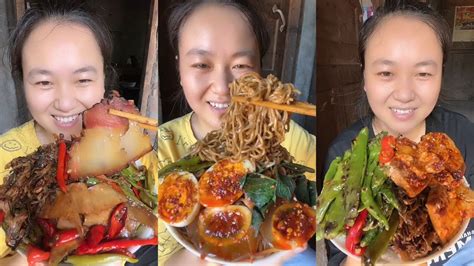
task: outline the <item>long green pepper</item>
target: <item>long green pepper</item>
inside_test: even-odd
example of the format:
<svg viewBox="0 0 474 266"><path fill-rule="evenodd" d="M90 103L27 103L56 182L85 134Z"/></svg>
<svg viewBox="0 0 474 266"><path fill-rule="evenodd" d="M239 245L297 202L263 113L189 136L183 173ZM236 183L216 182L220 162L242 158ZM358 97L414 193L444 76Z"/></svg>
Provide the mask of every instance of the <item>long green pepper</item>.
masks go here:
<svg viewBox="0 0 474 266"><path fill-rule="evenodd" d="M345 221L345 224L352 227L358 214L358 209L360 198L361 188L366 166L367 160L368 127L365 127L360 131L353 144L352 149L352 153L349 162L348 177L345 183L344 195L345 197L345 209L347 213Z"/></svg>

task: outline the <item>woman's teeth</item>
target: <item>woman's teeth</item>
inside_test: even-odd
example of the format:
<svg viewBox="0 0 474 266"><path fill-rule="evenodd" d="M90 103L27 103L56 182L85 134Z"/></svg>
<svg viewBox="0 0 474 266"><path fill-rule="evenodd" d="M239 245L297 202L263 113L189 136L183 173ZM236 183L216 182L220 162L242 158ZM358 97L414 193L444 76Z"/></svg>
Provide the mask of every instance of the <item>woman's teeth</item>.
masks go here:
<svg viewBox="0 0 474 266"><path fill-rule="evenodd" d="M414 111L414 109L403 109L391 108L391 110L398 114L400 114L405 115L403 114L408 114Z"/></svg>
<svg viewBox="0 0 474 266"><path fill-rule="evenodd" d="M221 103L209 102L210 105L215 108L220 109L224 109L229 107L229 103Z"/></svg>
<svg viewBox="0 0 474 266"><path fill-rule="evenodd" d="M63 117L65 116L53 116L55 119L61 123L69 123L76 119L78 116L78 114L70 116Z"/></svg>

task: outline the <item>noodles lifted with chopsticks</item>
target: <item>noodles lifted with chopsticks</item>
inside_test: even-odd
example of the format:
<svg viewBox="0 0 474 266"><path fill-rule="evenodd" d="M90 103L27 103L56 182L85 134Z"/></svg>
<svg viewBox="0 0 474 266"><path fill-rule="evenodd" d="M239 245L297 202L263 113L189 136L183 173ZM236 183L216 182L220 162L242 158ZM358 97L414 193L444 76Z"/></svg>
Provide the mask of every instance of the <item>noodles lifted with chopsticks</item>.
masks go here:
<svg viewBox="0 0 474 266"><path fill-rule="evenodd" d="M232 102L222 118L222 129L213 131L207 134L205 138L195 144L192 154L197 154L203 160L216 162L222 159L229 158L234 162L248 159L256 165L262 166L283 161L292 161L291 157L287 150L280 145L283 141L285 134L289 128L289 116L288 112L268 108L245 103ZM291 104L295 99L295 95L300 92L291 84L284 84L271 74L264 79L256 73L249 73L234 81L230 85L230 96L242 96L252 100L269 101L280 104Z"/></svg>

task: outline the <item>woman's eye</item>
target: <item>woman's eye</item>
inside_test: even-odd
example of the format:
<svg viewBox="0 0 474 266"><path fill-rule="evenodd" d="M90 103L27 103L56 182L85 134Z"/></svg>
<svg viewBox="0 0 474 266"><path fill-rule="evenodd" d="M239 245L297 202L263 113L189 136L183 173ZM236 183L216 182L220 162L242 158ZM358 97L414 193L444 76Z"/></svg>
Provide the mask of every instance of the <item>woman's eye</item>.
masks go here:
<svg viewBox="0 0 474 266"><path fill-rule="evenodd" d="M427 78L432 76L432 74L431 73L423 72L421 73L419 73L418 76L423 78Z"/></svg>
<svg viewBox="0 0 474 266"><path fill-rule="evenodd" d="M209 65L208 65L204 63L196 63L198 64L193 64L192 67L199 69L205 69L209 68Z"/></svg>
<svg viewBox="0 0 474 266"><path fill-rule="evenodd" d="M384 71L377 73L377 75L383 78L388 78L393 76L393 73L387 71Z"/></svg>
<svg viewBox="0 0 474 266"><path fill-rule="evenodd" d="M34 84L41 87L49 87L53 84L51 82L47 81L39 81Z"/></svg>
<svg viewBox="0 0 474 266"><path fill-rule="evenodd" d="M93 80L87 79L80 79L79 82L81 84L87 84Z"/></svg>
<svg viewBox="0 0 474 266"><path fill-rule="evenodd" d="M235 64L233 68L236 69L247 69L252 68L251 66L244 64L237 64L236 66Z"/></svg>

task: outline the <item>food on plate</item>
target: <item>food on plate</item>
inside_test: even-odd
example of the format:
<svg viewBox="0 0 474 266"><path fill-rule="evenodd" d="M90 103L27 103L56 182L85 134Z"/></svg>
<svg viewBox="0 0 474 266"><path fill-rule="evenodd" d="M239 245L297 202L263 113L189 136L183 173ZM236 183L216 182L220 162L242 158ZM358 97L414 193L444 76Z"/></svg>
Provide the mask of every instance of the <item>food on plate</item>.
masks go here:
<svg viewBox="0 0 474 266"><path fill-rule="evenodd" d="M198 180L199 201L200 205L199 216L186 226L179 228L169 228L184 239L193 245L201 254L201 258L214 257L228 262L239 261L252 261L269 255L280 250L291 249L303 246L315 234L315 182L306 179L305 173L315 171L305 166L293 163L293 159L281 144L288 129L289 113L233 101L223 117L222 128L208 134L192 148L190 154L173 163L169 164L159 171L160 180L159 191L166 190L168 177L183 171L191 172ZM296 90L291 84L283 84L270 74L265 80L255 73L250 73L233 82L230 86L231 94L262 100L290 104L294 101ZM180 198L179 206L191 206L191 198L175 188L169 198ZM158 205L165 204L167 200L159 195ZM164 222L171 226L175 226L166 219L165 214L160 214ZM264 226L269 228L266 236Z"/></svg>
<svg viewBox="0 0 474 266"><path fill-rule="evenodd" d="M135 126L120 122L101 121L97 120L87 120L86 130L93 130L101 134L84 134L82 138L75 138L71 141L64 140L61 135L56 142L39 147L37 151L27 156L16 158L6 166L11 170L0 187L0 211L3 216L2 226L6 234L6 244L14 250L18 248L25 250L29 264L44 263L55 265L65 260L78 263L88 261L92 264L97 264L102 261L136 261L135 257L128 248L145 245L157 245L157 236L146 239L138 239L145 230L157 231L157 218L153 211L156 207L156 192L153 178L144 166L137 166L133 160L149 148L133 151L119 163L114 158L108 161L103 152L98 162L103 168L85 164L91 163L89 153L99 151L84 148L89 141L99 143L94 138L104 138L108 144L100 146L105 150L112 149L110 140L115 138L103 135L101 131L108 131L110 124L121 128L124 137ZM116 103L127 103L124 99L112 97L99 104L105 108L117 108ZM147 136L140 132L126 141L137 142L138 146L142 145L143 139L149 140ZM98 108L94 106L85 117L90 117ZM111 117L99 116L105 121ZM76 175L71 176L71 168Z"/></svg>
<svg viewBox="0 0 474 266"><path fill-rule="evenodd" d="M304 246L314 233L316 229L316 225L315 221L316 219L314 210L307 205L297 202L288 202L273 208L268 214L269 218L265 220L262 226L262 235L274 246L281 249L292 249Z"/></svg>
<svg viewBox="0 0 474 266"><path fill-rule="evenodd" d="M362 256L364 264L374 264L389 247L398 254L402 261L411 261L425 257L443 248L461 229L463 223L472 217L474 207L473 192L466 185L464 179L465 164L462 156L452 140L445 133L428 133L417 143L403 137L386 136L383 132L367 142L368 130L364 127L355 140L351 150L346 151L343 158L338 157L331 164L325 176L323 190L317 201L317 239L325 238L332 239L345 235L345 246L347 251L357 256ZM362 170L354 182L349 180Z"/></svg>
<svg viewBox="0 0 474 266"><path fill-rule="evenodd" d="M409 207L401 211L401 229L395 235L394 247L402 257L412 260L423 257L440 248L449 241L459 231L464 220L473 217L474 202L464 197L473 193L466 186L463 179L465 168L463 157L453 141L444 133L433 132L423 136L418 144L404 138L393 138L391 148L394 152L394 156L384 164L386 171L401 190L397 193Z"/></svg>
<svg viewBox="0 0 474 266"><path fill-rule="evenodd" d="M107 174L112 174L125 167L131 161L136 160L147 153L152 150L150 139L143 132L136 122L123 118L109 114L108 111L111 108L130 113L138 114L138 111L132 102L119 97L112 97L103 100L84 112L84 129L81 137L73 142L69 150L70 158L67 165L68 173L72 179L78 178L90 175Z"/></svg>
<svg viewBox="0 0 474 266"><path fill-rule="evenodd" d="M250 161L246 160L234 163L229 160L221 160L206 170L199 180L199 203L206 207L222 207L233 203L239 199L244 193L241 183L241 179L249 172L253 172L255 168Z"/></svg>
<svg viewBox="0 0 474 266"><path fill-rule="evenodd" d="M239 258L255 252L257 248L254 232L251 226L252 218L252 213L246 206L238 205L228 205L223 207L205 208L200 214L198 220L198 230L199 242L202 246L204 252L215 254L220 257L226 259L231 260Z"/></svg>
<svg viewBox="0 0 474 266"><path fill-rule="evenodd" d="M200 207L199 203L198 182L196 178L192 173L186 172L173 172L164 179L159 188L158 193L158 210L160 218L165 222L176 227L182 227L191 223L198 214Z"/></svg>

